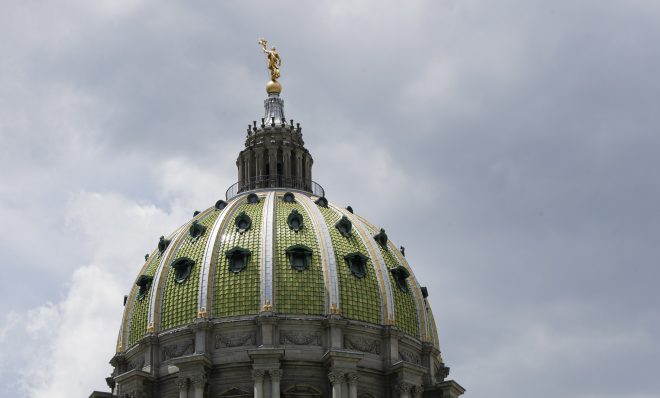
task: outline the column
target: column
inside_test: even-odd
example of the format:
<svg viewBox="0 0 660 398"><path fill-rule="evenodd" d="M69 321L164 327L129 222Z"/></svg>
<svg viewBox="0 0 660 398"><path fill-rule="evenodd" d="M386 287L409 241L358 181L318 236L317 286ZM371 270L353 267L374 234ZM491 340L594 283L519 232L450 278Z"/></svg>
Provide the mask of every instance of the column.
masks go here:
<svg viewBox="0 0 660 398"><path fill-rule="evenodd" d="M297 179L296 183L296 187L300 189L303 181L302 162L302 154L300 151L296 151L296 175Z"/></svg>
<svg viewBox="0 0 660 398"><path fill-rule="evenodd" d="M332 385L332 398L342 398L342 384L344 380L344 374L336 371L331 371L327 374Z"/></svg>
<svg viewBox="0 0 660 398"><path fill-rule="evenodd" d="M179 390L179 398L188 398L188 382L187 378L183 377L178 377L175 381L175 383Z"/></svg>
<svg viewBox="0 0 660 398"><path fill-rule="evenodd" d="M259 370L257 369L252 371L252 375L254 383L254 398L264 398L263 387L264 372L263 370Z"/></svg>
<svg viewBox="0 0 660 398"><path fill-rule="evenodd" d="M255 151L256 163L256 180L255 178L256 185L252 189L256 188L260 188L263 181L264 175L263 148L259 148Z"/></svg>
<svg viewBox="0 0 660 398"><path fill-rule="evenodd" d="M280 380L282 372L280 369L275 369L269 371L271 379L271 397L274 398L279 398L280 396Z"/></svg>
<svg viewBox="0 0 660 398"><path fill-rule="evenodd" d="M411 392L412 398L422 398L422 395L424 390L422 386L415 385L417 386L413 386Z"/></svg>
<svg viewBox="0 0 660 398"><path fill-rule="evenodd" d="M348 398L357 398L357 391L359 376L357 373L350 373L348 374L347 375L347 379L349 390Z"/></svg>
<svg viewBox="0 0 660 398"><path fill-rule="evenodd" d="M291 183L291 179L292 175L291 170L291 152L289 148L283 148L283 172L287 186L288 187L290 187Z"/></svg>
<svg viewBox="0 0 660 398"><path fill-rule="evenodd" d="M269 171L270 173L269 178L269 187L277 187L277 148L268 148L268 155Z"/></svg>
<svg viewBox="0 0 660 398"><path fill-rule="evenodd" d="M191 381L194 387L194 398L204 398L204 392L207 380L206 375L204 374L199 374L192 377Z"/></svg>
<svg viewBox="0 0 660 398"><path fill-rule="evenodd" d="M245 163L242 155L240 155L237 161L238 171L238 177L239 187L243 185L244 181L244 163Z"/></svg>
<svg viewBox="0 0 660 398"><path fill-rule="evenodd" d="M399 398L410 398L410 393L412 386L411 384L404 382L399 382L395 387L395 391L399 393Z"/></svg>

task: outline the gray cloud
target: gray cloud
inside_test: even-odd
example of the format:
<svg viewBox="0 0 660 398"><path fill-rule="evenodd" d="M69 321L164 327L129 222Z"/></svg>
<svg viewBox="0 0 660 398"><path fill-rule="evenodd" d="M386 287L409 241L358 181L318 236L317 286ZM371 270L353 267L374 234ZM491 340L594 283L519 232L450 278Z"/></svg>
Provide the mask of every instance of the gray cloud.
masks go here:
<svg viewBox="0 0 660 398"><path fill-rule="evenodd" d="M285 113L303 125L304 137L315 158L315 179L325 186L330 201L352 205L357 212L385 228L394 240L404 246L418 278L429 287L446 363L471 396L651 397L660 390L652 371L659 368L660 351L654 341L660 332L657 290L660 188L656 178L660 108L659 6L651 2L405 2L280 2L271 6L258 2L67 2L56 4L7 2L0 16L0 189L0 261L4 276L0 282L0 375L5 395L39 396L55 383L36 392L12 382L24 372L12 366L30 355L5 349L20 340L21 315L55 302L63 307L84 290L74 275L106 275L127 289L141 257L164 231L186 221L193 211L212 204L235 179L235 157L242 146L246 124L261 117L266 71L255 38L265 36L282 52ZM121 229L105 217L104 205L121 215L136 240L123 241L121 257L112 251L115 234L94 234L94 226L119 234ZM98 380L83 381L81 391L103 387L103 373ZM112 353L112 341L94 359L103 365ZM135 222L133 209L153 208ZM118 328L120 319L107 319L107 328Z"/></svg>

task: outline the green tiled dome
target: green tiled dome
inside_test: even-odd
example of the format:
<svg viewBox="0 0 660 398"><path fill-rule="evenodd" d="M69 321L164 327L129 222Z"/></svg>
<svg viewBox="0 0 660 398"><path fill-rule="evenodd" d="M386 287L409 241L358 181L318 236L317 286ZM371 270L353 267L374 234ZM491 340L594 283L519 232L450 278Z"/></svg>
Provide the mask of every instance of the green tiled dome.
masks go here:
<svg viewBox="0 0 660 398"><path fill-rule="evenodd" d="M127 351L146 335L186 327L198 318L217 319L249 319L264 313L318 319L329 316L339 316L345 319L370 324L393 326L409 336L437 346L437 335L431 312L422 290L405 258L391 241L376 238L380 229L352 212L331 203L326 205L315 196L301 191L261 190L249 195L244 194L201 212L175 232L162 239L159 245L141 267L127 301L117 351Z"/></svg>

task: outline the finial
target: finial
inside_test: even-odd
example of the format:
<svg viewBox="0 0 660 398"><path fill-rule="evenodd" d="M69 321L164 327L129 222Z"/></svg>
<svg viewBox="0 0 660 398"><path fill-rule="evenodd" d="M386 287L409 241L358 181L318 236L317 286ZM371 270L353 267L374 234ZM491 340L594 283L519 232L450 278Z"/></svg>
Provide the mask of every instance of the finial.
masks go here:
<svg viewBox="0 0 660 398"><path fill-rule="evenodd" d="M268 68L270 71L271 79L266 86L266 90L268 94L278 94L281 92L282 88L281 84L277 80L280 76L280 72L281 58L275 47L273 47L269 50L267 46L268 41L263 38L258 39L258 44L261 46L263 51L266 55L268 64Z"/></svg>

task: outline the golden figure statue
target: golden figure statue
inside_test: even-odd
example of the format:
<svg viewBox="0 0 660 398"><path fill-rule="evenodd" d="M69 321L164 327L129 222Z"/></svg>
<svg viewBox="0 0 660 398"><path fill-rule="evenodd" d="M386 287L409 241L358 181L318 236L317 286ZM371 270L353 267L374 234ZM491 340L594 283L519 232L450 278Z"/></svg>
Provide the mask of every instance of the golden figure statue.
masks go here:
<svg viewBox="0 0 660 398"><path fill-rule="evenodd" d="M267 41L262 38L257 42L262 48L267 57L268 63L268 68L271 74L271 80L275 83L280 76L280 72L279 68L281 64L281 60L280 56L274 47L268 50L267 45Z"/></svg>

